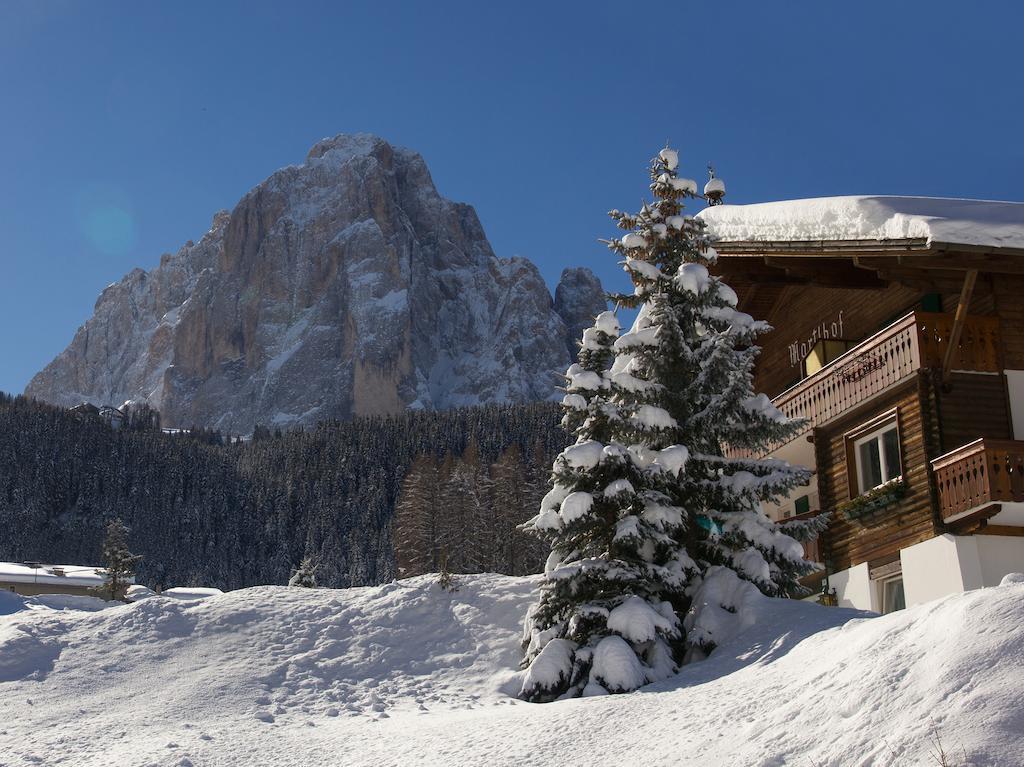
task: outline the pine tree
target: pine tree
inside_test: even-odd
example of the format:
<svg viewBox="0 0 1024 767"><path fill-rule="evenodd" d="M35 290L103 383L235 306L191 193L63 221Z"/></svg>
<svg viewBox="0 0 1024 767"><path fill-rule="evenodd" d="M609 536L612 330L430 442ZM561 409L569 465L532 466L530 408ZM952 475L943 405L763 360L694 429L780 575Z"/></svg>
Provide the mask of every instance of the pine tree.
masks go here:
<svg viewBox="0 0 1024 767"><path fill-rule="evenodd" d="M779 496L807 479L807 472L779 461L742 458L793 435L799 427L752 390L755 338L770 328L736 309L737 294L708 272L717 257L701 220L682 215L682 199L696 196L696 182L676 176L677 154L667 148L650 164L651 189L656 199L637 214L609 213L627 234L607 244L619 256L635 287L631 294L613 296L619 305L640 309L631 330L614 340L612 366L599 374L610 338L595 325L584 340L577 365L570 367L565 422L578 439L556 459L552 489L528 528L552 542L538 602L526 617L524 699L540 701L566 696L628 691L674 672L685 657L713 650L715 612L736 613L745 582L771 597L797 593L797 578L810 569L799 543L778 530L762 511L761 501Z"/></svg>
<svg viewBox="0 0 1024 767"><path fill-rule="evenodd" d="M318 564L309 556L305 556L298 567L293 572L289 580L288 585L294 587L317 588L316 572L318 568Z"/></svg>
<svg viewBox="0 0 1024 767"><path fill-rule="evenodd" d="M106 582L96 589L98 595L109 601L125 601L127 590L133 579L135 568L143 557L131 553L127 544L127 529L120 519L113 519L107 525L105 538L102 545L102 559L105 569Z"/></svg>
<svg viewBox="0 0 1024 767"><path fill-rule="evenodd" d="M643 386L618 380L609 366L621 341L614 316L604 312L585 333L577 364L569 368L564 423L575 431L576 443L565 449L555 461L552 489L541 503L541 512L526 526L552 545L538 602L528 615L525 643L527 672L521 695L529 701L547 701L561 696L626 692L676 671L675 656L681 656L682 628L676 612L686 606L685 588L696 569L680 543L683 521L682 509L673 506L664 489L686 455L677 445L660 454L617 438L626 431L615 393L622 386L640 390Z"/></svg>

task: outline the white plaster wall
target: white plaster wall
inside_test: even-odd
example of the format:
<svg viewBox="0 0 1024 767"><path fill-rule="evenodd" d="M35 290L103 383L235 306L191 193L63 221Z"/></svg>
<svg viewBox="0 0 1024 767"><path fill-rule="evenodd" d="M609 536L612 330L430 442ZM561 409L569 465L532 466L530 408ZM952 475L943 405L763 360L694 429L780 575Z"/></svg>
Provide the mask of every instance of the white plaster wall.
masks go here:
<svg viewBox="0 0 1024 767"><path fill-rule="evenodd" d="M1005 370L1010 407L1014 439L1024 440L1024 370Z"/></svg>
<svg viewBox="0 0 1024 767"><path fill-rule="evenodd" d="M772 453L771 457L787 461L793 465L804 466L815 470L807 484L795 487L778 503L763 502L762 506L768 517L775 521L784 521L784 511L794 512L794 502L797 497L804 495L809 495L810 506L808 510L813 511L820 509L814 449L813 443L808 442L805 435L801 435Z"/></svg>
<svg viewBox="0 0 1024 767"><path fill-rule="evenodd" d="M867 563L862 563L846 570L828 575L829 587L836 589L839 606L866 610L879 611L880 607L876 588L869 578L869 572Z"/></svg>
<svg viewBox="0 0 1024 767"><path fill-rule="evenodd" d="M991 536L977 535L976 539L979 553L982 579L982 586L996 586L1006 574L1013 572L1024 572L1024 537L1012 536Z"/></svg>
<svg viewBox="0 0 1024 767"><path fill-rule="evenodd" d="M918 604L982 585L981 569L976 541L972 537L956 536L947 534L936 537L901 550L900 554L905 596L907 606Z"/></svg>

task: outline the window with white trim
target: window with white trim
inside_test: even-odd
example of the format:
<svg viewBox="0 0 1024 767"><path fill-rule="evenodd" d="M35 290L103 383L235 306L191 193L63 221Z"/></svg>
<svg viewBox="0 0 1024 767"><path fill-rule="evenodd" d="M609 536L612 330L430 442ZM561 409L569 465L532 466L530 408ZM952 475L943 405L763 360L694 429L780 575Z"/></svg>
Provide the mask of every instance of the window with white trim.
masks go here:
<svg viewBox="0 0 1024 767"><path fill-rule="evenodd" d="M902 467L898 415L897 410L893 409L846 434L850 492L851 499L902 477Z"/></svg>
<svg viewBox="0 0 1024 767"><path fill-rule="evenodd" d="M905 593L902 575L898 575L881 581L879 585L881 589L881 613L886 614L900 610L905 609Z"/></svg>
<svg viewBox="0 0 1024 767"><path fill-rule="evenodd" d="M880 486L900 477L902 473L900 457L898 427L894 420L880 429L854 441L855 459L858 475L858 487L862 493Z"/></svg>

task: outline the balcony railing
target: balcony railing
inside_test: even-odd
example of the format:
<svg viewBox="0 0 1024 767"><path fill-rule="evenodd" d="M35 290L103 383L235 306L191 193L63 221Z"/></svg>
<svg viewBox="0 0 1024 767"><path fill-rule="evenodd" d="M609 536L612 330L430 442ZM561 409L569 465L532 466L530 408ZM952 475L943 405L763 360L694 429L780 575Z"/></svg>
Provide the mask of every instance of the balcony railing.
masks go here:
<svg viewBox="0 0 1024 767"><path fill-rule="evenodd" d="M1005 502L1024 502L1024 442L1019 441L979 439L931 461L938 491L940 513L945 523L964 522L977 516L987 517L986 510L997 511L996 505Z"/></svg>
<svg viewBox="0 0 1024 767"><path fill-rule="evenodd" d="M954 318L945 314L912 312L861 343L774 399L773 404L790 418L807 418L807 429L821 425L843 414L862 402L908 379L921 369L942 366ZM992 372L1000 370L998 317L968 316L952 359L951 369Z"/></svg>
<svg viewBox="0 0 1024 767"><path fill-rule="evenodd" d="M951 360L950 369L979 372L994 372L1002 370L999 363L999 318L994 316L967 316L960 338ZM923 367L933 368L942 366L953 327L954 317L950 314L915 312Z"/></svg>

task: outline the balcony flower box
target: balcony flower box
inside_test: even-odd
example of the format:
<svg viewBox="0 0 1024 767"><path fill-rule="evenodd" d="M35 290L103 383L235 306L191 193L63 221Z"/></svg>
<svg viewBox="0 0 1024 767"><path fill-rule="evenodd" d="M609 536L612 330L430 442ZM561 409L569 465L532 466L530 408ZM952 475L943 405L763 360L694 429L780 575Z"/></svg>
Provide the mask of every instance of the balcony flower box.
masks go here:
<svg viewBox="0 0 1024 767"><path fill-rule="evenodd" d="M837 511L848 521L864 523L876 512L889 507L899 502L907 494L907 485L901 478L887 483L838 506Z"/></svg>

